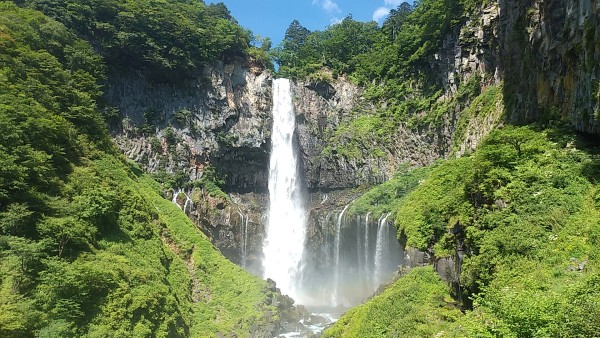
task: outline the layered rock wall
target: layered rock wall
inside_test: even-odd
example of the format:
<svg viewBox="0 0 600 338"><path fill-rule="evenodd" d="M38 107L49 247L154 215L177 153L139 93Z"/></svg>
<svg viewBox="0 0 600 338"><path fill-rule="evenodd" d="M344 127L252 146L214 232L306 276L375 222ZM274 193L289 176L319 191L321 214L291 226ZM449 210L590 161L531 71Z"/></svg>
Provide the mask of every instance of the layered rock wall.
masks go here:
<svg viewBox="0 0 600 338"><path fill-rule="evenodd" d="M194 78L177 83L155 83L138 73L112 74L105 99L119 110L121 120L113 130L117 143L128 157L143 165L150 172L185 172L191 180L199 179L208 165L212 165L225 180L228 189L244 191L265 191L267 187L268 153L271 124L270 112L271 102L271 73L252 66L246 60L237 59L229 63L219 63L207 67Z"/></svg>
<svg viewBox="0 0 600 338"><path fill-rule="evenodd" d="M331 137L340 126L348 123L362 114L375 114L376 107L363 96L363 90L343 77L330 83L298 82L293 86L294 104L297 116L299 143L307 186L310 191L325 191L352 188L363 185L372 185L384 182L395 172L400 164L407 163L416 166L428 165L445 154L447 146L444 140L445 136L431 130L416 131L400 126L390 138L394 141L384 146L383 154L374 155L373 148L382 146L374 143L371 148L368 144L362 147L358 156L344 156L337 153L336 148L345 145L331 143ZM323 153L326 147L332 149L331 153Z"/></svg>
<svg viewBox="0 0 600 338"><path fill-rule="evenodd" d="M578 130L591 133L598 133L598 95L600 75L600 0L553 0L549 1L529 0L500 0L499 4L500 10L500 61L503 66L504 87L508 121L512 122L525 123L541 120L549 121L559 119L568 121Z"/></svg>

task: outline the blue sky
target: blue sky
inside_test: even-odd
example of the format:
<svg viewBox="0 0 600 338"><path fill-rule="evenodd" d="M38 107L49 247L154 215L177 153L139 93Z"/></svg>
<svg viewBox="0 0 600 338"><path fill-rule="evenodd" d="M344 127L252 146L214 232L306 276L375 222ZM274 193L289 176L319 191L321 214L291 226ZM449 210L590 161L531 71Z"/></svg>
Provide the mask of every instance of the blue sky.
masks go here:
<svg viewBox="0 0 600 338"><path fill-rule="evenodd" d="M295 19L299 20L302 25L312 31L321 30L351 14L355 20L364 21L374 20L381 23L391 8L395 8L406 0L225 0L215 1L209 0L205 3L214 3L223 2L242 26L251 30L257 35L271 38L274 46L280 43L289 24Z"/></svg>

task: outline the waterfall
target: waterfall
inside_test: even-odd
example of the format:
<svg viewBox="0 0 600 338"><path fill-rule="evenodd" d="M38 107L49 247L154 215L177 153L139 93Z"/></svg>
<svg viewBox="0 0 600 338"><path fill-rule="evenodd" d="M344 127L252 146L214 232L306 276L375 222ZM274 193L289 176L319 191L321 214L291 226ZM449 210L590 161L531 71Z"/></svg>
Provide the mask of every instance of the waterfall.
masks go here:
<svg viewBox="0 0 600 338"><path fill-rule="evenodd" d="M357 213L356 224L356 244L357 262L358 272L363 271L363 267L366 266L366 262L363 262L364 252L361 250L363 250L363 246L361 244L361 226L360 228L361 220L361 215Z"/></svg>
<svg viewBox="0 0 600 338"><path fill-rule="evenodd" d="M178 205L177 199L178 195L182 192L182 189L177 190L173 189L172 188L173 194L172 202L175 203L181 210L181 206Z"/></svg>
<svg viewBox="0 0 600 338"><path fill-rule="evenodd" d="M368 212L365 217L364 230L364 263L364 275L366 280L366 284L370 286L372 280L371 276L371 272L369 264L369 218L372 212Z"/></svg>
<svg viewBox="0 0 600 338"><path fill-rule="evenodd" d="M240 250L241 266L246 269L247 261L247 252L248 230L248 217L243 214L239 206L237 206L237 212L240 218L239 228L240 238Z"/></svg>
<svg viewBox="0 0 600 338"><path fill-rule="evenodd" d="M290 89L290 81L286 79L275 79L273 83L273 119L272 144L270 160L268 184L269 192L269 206L266 237L263 247L264 260L263 261L264 277L274 279L282 292L288 294L298 300L299 293L295 281L299 278L301 260L303 255L306 227L305 213L298 174L298 160L294 142L295 120Z"/></svg>
<svg viewBox="0 0 600 338"><path fill-rule="evenodd" d="M192 212L194 205L193 207L193 202L189 195L188 194L184 192L184 194L186 198L183 209L184 213L188 214ZM189 209L188 207L189 205Z"/></svg>
<svg viewBox="0 0 600 338"><path fill-rule="evenodd" d="M247 267L247 260L248 240L248 226L249 218L248 215L245 219L243 236L244 236L243 242L243 246L242 267L245 268Z"/></svg>
<svg viewBox="0 0 600 338"><path fill-rule="evenodd" d="M384 251L388 250L387 249L388 243L388 234L389 230L387 226L387 220L391 213L381 216L378 222L377 237L376 245L375 262L375 276L376 282L375 288L384 281L385 277L383 271Z"/></svg>
<svg viewBox="0 0 600 338"><path fill-rule="evenodd" d="M182 189L178 189L176 192L173 188L173 195L172 202L176 204L184 213L189 214L193 209L193 202L191 198L188 193L187 193ZM186 198L183 208L179 204L177 200L179 194L183 194Z"/></svg>
<svg viewBox="0 0 600 338"><path fill-rule="evenodd" d="M331 212L328 212L326 215L324 224L322 230L324 234L323 235L323 250L325 258L327 263L330 263L331 259L330 244L330 236L329 225L331 216Z"/></svg>
<svg viewBox="0 0 600 338"><path fill-rule="evenodd" d="M334 289L332 295L332 305L336 306L339 305L338 296L338 292L340 269L340 260L341 238L341 233L343 218L344 214L350 205L350 204L346 205L338 216L336 224L335 232L334 249Z"/></svg>

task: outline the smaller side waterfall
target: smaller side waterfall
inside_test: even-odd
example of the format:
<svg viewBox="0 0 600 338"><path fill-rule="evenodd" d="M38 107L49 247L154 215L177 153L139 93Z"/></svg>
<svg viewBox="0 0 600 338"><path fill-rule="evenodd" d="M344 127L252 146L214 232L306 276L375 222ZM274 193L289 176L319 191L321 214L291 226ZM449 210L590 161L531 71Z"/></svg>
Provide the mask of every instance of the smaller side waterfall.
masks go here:
<svg viewBox="0 0 600 338"><path fill-rule="evenodd" d="M370 296L379 286L383 282L387 281L402 263L404 254L397 239L395 227L391 225L391 213L380 214L375 218L372 212L348 216L351 204L343 207L336 212L326 212L319 223L321 236L315 238L320 239L319 243L307 243L307 247L311 248L303 276L303 282L311 286L311 298L302 305L333 307L346 307L358 304Z"/></svg>
<svg viewBox="0 0 600 338"><path fill-rule="evenodd" d="M356 243L357 251L356 249L357 259L357 265L358 271L363 271L364 267L367 263L363 261L364 255L364 251L363 253L364 248L363 244L365 237L362 233L362 227L358 226L356 226ZM359 225L361 224L361 215L357 215L356 218L356 224Z"/></svg>
<svg viewBox="0 0 600 338"><path fill-rule="evenodd" d="M383 273L384 256L387 252L388 246L388 237L389 231L387 221L388 217L392 214L389 213L381 216L378 223L377 236L376 246L375 261L375 276L376 284L379 284L385 281L385 276Z"/></svg>
<svg viewBox="0 0 600 338"><path fill-rule="evenodd" d="M339 305L338 298L338 289L340 274L340 257L341 243L342 223L344 219L343 217L350 204L347 204L344 208L340 213L337 218L335 231L334 252L334 289L332 295L332 303L335 307Z"/></svg>
<svg viewBox="0 0 600 338"><path fill-rule="evenodd" d="M364 265L365 283L366 285L370 285L372 280L371 275L369 269L370 264L369 259L369 223L371 212L368 212L365 217L364 230L364 249L363 247L364 253Z"/></svg>
<svg viewBox="0 0 600 338"><path fill-rule="evenodd" d="M240 240L239 244L240 250L241 265L243 268L247 268L248 244L248 227L249 217L243 214L239 206L237 208L237 212L240 218L239 223L239 228Z"/></svg>
<svg viewBox="0 0 600 338"><path fill-rule="evenodd" d="M172 202L174 203L185 213L189 215L193 210L194 208L193 202L189 194L182 189L178 189L177 191L173 189L173 195ZM184 203L183 207L179 204L178 199L179 195L180 195L182 194L184 195L186 199Z"/></svg>

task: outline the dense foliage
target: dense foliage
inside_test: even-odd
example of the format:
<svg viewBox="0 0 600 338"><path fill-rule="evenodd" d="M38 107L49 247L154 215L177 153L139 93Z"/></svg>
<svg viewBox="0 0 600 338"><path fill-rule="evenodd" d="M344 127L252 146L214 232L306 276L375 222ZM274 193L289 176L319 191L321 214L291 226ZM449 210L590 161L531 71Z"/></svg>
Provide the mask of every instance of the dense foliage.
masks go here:
<svg viewBox="0 0 600 338"><path fill-rule="evenodd" d="M266 283L228 262L176 206L161 197L156 184L118 154L111 142L97 105L106 68L89 43L79 38L65 26L34 10L20 8L10 2L0 2L0 337L129 337L216 336L218 332L231 335L251 332L267 325L273 318L263 317L263 312L277 313L270 301ZM69 2L68 9L73 10L79 2Z"/></svg>
<svg viewBox="0 0 600 338"><path fill-rule="evenodd" d="M600 209L598 188L599 164L595 154L585 150L584 140L564 130L536 130L531 127L516 127L508 126L491 133L473 155L439 163L425 180L409 194L390 204L396 205L396 226L407 236L407 245L429 252L437 257L456 257L457 249L465 253L459 284L467 311L463 317L448 319L455 324L438 330L436 337L594 337L597 333L597 324L600 320L600 248ZM375 297L368 306L380 310L369 314L373 318L411 306L402 302L385 306ZM331 332L338 336L361 327L355 318L358 314L351 312ZM377 201L379 196L385 197L385 190L379 187L370 192L370 200ZM384 325L388 331L404 320L401 316ZM401 277L392 288L411 282ZM344 323L355 323L342 330Z"/></svg>
<svg viewBox="0 0 600 338"><path fill-rule="evenodd" d="M384 214L396 211L403 198L418 186L421 182L427 178L432 169L435 165L419 168L409 168L406 166L400 169L393 178L383 183L372 188L353 202L348 210L348 215L372 213L375 219Z"/></svg>
<svg viewBox="0 0 600 338"><path fill-rule="evenodd" d="M15 0L18 4L39 10L63 24L98 49L109 66L120 68L132 68L149 73L158 81L173 80L187 76L207 63L249 54L253 37L251 33L238 25L223 3L206 5L201 1L178 0L171 1L129 0L125 1L109 0L80 1L72 0ZM259 49L253 49L252 55L264 58Z"/></svg>
<svg viewBox="0 0 600 338"><path fill-rule="evenodd" d="M362 337L366 338L387 337L431 337L443 330L449 328L452 322L460 317L461 313L449 293L445 284L430 267L414 268L398 282L390 286L366 303L350 310L329 330L325 332L324 337Z"/></svg>
<svg viewBox="0 0 600 338"><path fill-rule="evenodd" d="M282 75L297 78L303 78L325 68L335 76L343 74L351 76L360 83L369 83L374 80L383 81L385 94L398 97L406 92L397 93L394 87L407 80L419 82L429 76L425 68L431 56L441 47L444 38L460 21L465 10L471 7L470 1L422 0L411 5L405 2L391 12L381 27L374 22L365 23L356 21L350 16L322 31L310 32L297 21L292 22L286 33L284 40L274 54Z"/></svg>
<svg viewBox="0 0 600 338"><path fill-rule="evenodd" d="M265 38L260 49L248 47L254 38L237 24L223 5L205 5L203 1L21 0L0 2L0 337L162 337L260 334L277 319L276 300L264 282L226 261L177 207L161 197L158 184L120 156L111 143L98 105L107 71L127 67L153 75L156 80L170 80L195 71L205 63L241 55L264 59L270 44ZM600 314L600 201L598 157L579 138L566 131L507 126L492 133L475 153L424 169L405 170L356 201L348 213L395 213L398 231L406 236L408 245L441 257L456 257L458 248L465 254L459 283L463 304L454 303L448 289L430 268L416 268L364 305L348 312L325 336L342 336L533 337L596 337ZM398 125L436 124L447 111L463 108L456 127L453 146L458 146L471 120L497 111L503 99L501 84L484 88L478 75L459 85L455 96L445 98L428 68L428 60L467 11L483 1L421 0L413 6L403 4L392 12L382 27L348 18L322 32L310 32L294 21L276 55L283 75L327 82L342 74L366 86L370 99L388 103L347 123L330 135L338 155L356 158L373 144L384 145ZM194 183L203 186L210 195L221 196L218 172ZM373 149L373 156L386 156L380 148Z"/></svg>

